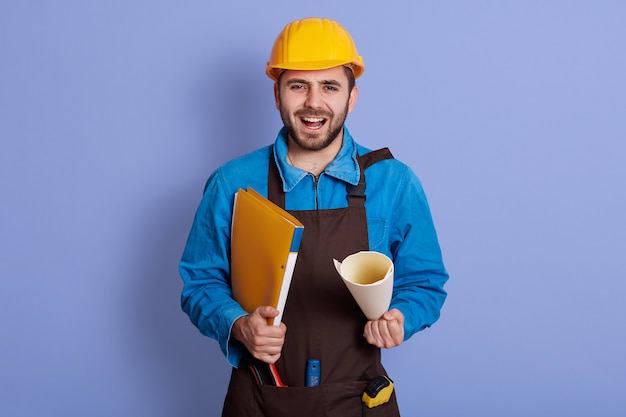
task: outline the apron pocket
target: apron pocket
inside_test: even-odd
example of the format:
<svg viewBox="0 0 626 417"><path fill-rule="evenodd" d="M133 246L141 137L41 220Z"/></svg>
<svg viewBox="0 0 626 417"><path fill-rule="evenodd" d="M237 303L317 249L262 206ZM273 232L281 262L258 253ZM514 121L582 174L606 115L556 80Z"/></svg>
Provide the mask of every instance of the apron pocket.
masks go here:
<svg viewBox="0 0 626 417"><path fill-rule="evenodd" d="M362 417L362 403L361 398L366 382L362 381L352 381L327 384L314 387L291 387L285 388L261 385L256 386L263 411L266 417L290 417L302 415L321 417Z"/></svg>

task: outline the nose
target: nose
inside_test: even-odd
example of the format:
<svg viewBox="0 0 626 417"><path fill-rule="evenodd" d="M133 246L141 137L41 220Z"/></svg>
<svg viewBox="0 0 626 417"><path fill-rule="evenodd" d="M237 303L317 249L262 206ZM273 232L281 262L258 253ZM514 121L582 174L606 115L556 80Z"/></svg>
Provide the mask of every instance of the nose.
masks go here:
<svg viewBox="0 0 626 417"><path fill-rule="evenodd" d="M319 88L320 87L310 87L305 102L305 106L312 108L320 108L322 103L321 92Z"/></svg>

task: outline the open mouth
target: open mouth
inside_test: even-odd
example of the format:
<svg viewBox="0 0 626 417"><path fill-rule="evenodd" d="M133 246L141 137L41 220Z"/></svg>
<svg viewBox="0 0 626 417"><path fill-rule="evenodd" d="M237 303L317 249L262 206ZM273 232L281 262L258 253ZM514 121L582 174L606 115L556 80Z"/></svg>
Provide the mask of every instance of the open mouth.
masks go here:
<svg viewBox="0 0 626 417"><path fill-rule="evenodd" d="M325 124L327 120L326 118L320 117L303 117L299 120L309 129L313 129L314 130L322 128Z"/></svg>

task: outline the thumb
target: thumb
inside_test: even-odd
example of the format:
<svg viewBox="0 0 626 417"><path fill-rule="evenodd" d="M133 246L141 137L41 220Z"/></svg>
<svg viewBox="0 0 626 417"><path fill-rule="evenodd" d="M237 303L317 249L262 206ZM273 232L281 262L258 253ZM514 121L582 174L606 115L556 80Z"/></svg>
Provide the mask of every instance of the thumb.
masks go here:
<svg viewBox="0 0 626 417"><path fill-rule="evenodd" d="M405 322L404 321L404 317L402 313L397 309L393 309L391 310L386 312L383 317L386 321L396 320L401 323Z"/></svg>
<svg viewBox="0 0 626 417"><path fill-rule="evenodd" d="M271 306L262 306L257 308L257 311L260 316L264 318L271 318L275 317L279 314L278 310Z"/></svg>

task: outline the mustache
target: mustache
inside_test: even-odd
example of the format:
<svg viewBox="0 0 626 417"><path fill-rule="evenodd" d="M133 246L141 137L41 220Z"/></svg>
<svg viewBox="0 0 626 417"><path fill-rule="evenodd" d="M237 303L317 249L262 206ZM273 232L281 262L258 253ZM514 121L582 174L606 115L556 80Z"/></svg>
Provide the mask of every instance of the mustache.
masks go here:
<svg viewBox="0 0 626 417"><path fill-rule="evenodd" d="M309 109L304 109L294 112L294 116L301 118L304 117L312 117L329 118L332 116L329 112L325 111L317 111Z"/></svg>

